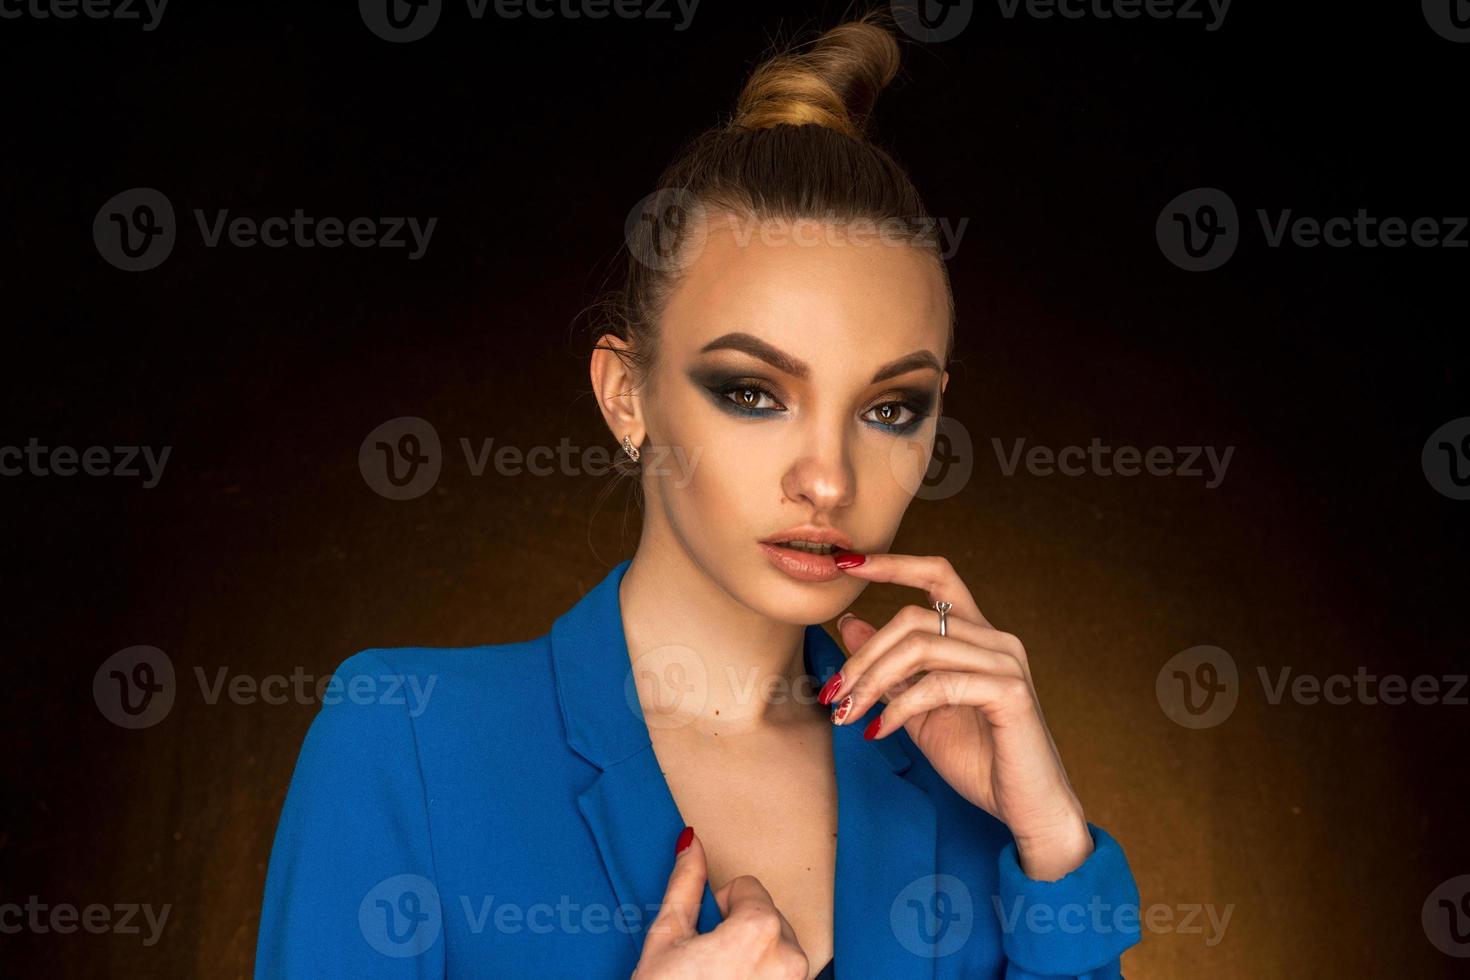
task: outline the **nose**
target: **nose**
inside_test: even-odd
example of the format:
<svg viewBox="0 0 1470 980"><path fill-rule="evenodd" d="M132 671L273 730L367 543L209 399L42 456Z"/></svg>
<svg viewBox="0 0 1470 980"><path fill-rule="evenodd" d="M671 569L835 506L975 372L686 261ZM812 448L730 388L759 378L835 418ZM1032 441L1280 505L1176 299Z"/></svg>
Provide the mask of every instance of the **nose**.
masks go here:
<svg viewBox="0 0 1470 980"><path fill-rule="evenodd" d="M851 504L855 495L855 474L845 436L837 431L819 433L787 469L783 477L783 493L787 499L804 505L814 511L834 511Z"/></svg>

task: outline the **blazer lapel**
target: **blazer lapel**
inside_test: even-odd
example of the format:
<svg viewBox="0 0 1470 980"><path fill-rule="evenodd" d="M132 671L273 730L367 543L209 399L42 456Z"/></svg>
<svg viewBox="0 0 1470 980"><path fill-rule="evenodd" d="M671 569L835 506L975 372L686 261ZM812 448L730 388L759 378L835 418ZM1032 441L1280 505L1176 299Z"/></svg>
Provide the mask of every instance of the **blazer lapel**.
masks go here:
<svg viewBox="0 0 1470 980"><path fill-rule="evenodd" d="M618 587L631 560L625 560L552 625L551 636L552 662L569 745L600 772L576 799L592 835L620 909L613 913L628 923L622 929L636 953L641 951L648 924L657 913L673 867L675 841L685 823L662 774L633 684L621 613ZM722 918L707 882L696 927L702 932L712 930Z"/></svg>
<svg viewBox="0 0 1470 980"><path fill-rule="evenodd" d="M868 720L882 712L882 701L861 718L833 728L833 751L838 791L838 835L834 909L834 943L837 975L929 980L934 974L934 951L947 923L937 903L937 816L928 793L902 776L910 766L912 745L902 731L871 742L861 736ZM835 641L820 626L809 626L805 637L808 670L823 684L847 659Z"/></svg>
<svg viewBox="0 0 1470 980"><path fill-rule="evenodd" d="M641 950L647 924L658 911L674 861L673 844L684 823L660 768L632 682L618 590L630 560L623 561L553 624L550 640L558 694L570 747L600 771L576 801L588 824L612 888L632 930L627 932L635 953ZM928 794L902 776L912 762L903 732L872 742L862 739L865 718L831 730L838 791L838 831L834 910L834 942L838 976L869 975L894 980L930 980L933 975L934 922L944 925L936 904L936 812ZM821 684L846 660L836 643L820 626L808 626L803 643L806 668ZM723 920L707 882L697 923L700 932L710 931Z"/></svg>

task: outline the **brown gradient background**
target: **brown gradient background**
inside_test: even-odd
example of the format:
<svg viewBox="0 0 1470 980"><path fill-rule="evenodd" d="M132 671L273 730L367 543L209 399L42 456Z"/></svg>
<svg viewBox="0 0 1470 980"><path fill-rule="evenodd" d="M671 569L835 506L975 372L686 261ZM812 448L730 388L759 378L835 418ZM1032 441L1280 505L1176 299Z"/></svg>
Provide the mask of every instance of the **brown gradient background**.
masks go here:
<svg viewBox="0 0 1470 980"><path fill-rule="evenodd" d="M6 109L0 275L8 349L0 444L173 446L160 487L114 478L3 478L6 792L0 836L0 902L172 904L162 942L89 934L0 936L0 972L18 976L233 977L251 973L265 865L288 778L315 705L206 704L193 673L321 675L364 646L485 644L538 636L637 542L638 516L620 491L593 514L603 477L471 477L458 444L614 446L587 391L585 341L572 327L620 248L623 220L679 143L726 110L767 38L835 20L837 5L764 15L754 5L704 0L688 30L641 21L470 21L453 5L428 40L393 47L371 36L352 11L170 6L157 32L105 21L0 23ZM1418 917L1431 889L1470 868L1464 825L1466 707L1267 704L1255 672L1463 674L1467 508L1432 491L1418 461L1428 433L1466 409L1463 251L1266 248L1254 208L1306 214L1464 215L1461 94L1470 51L1433 35L1415 3L1369 15L1238 3L1217 32L1179 21L1008 21L983 4L960 39L907 52L905 76L882 101L878 134L910 168L936 215L970 221L951 267L961 323L947 409L976 439L975 474L955 497L914 503L896 546L951 557L991 618L1027 641L1049 721L1089 816L1124 842L1146 905L1234 907L1223 939L1152 932L1123 961L1128 977L1452 976L1461 965L1430 946ZM194 207L247 215L438 216L424 260L397 251L203 248L191 218ZM1185 478L1003 475L990 439L1056 446L1235 446L1223 486ZM1165 262L1152 239L1155 216L1172 196L1199 185L1225 188L1248 223L1240 250L1220 271L1190 275ZM89 229L102 202L134 185L162 189L180 215L179 245L159 270L126 275L98 258ZM92 675L110 653L138 643L165 649L180 676L174 711L153 729L125 732L104 720L90 696ZM1188 732L1163 716L1153 684L1167 658L1198 643L1225 647L1242 669L1241 705L1220 728ZM445 441L444 472L432 493L407 503L377 497L357 470L358 444L383 420L424 416ZM916 595L877 585L856 606L880 621Z"/></svg>

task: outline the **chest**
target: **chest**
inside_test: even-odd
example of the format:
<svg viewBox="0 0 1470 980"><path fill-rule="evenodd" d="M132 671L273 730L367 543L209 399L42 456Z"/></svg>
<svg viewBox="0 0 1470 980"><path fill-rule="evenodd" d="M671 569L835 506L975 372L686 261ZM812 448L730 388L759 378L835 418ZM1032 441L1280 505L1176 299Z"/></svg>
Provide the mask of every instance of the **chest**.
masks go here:
<svg viewBox="0 0 1470 980"><path fill-rule="evenodd" d="M836 783L831 750L830 721L781 734L694 738L666 733L654 738L654 749L682 818L696 829L707 853L710 890L717 890L736 876L750 874L759 879L795 932L815 974L832 956L837 817Z"/></svg>

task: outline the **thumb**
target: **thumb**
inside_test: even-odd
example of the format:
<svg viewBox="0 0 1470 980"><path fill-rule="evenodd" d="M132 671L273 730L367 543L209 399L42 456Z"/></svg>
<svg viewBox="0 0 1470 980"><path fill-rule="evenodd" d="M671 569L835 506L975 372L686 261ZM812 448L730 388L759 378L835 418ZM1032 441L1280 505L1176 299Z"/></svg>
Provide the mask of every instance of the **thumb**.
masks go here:
<svg viewBox="0 0 1470 980"><path fill-rule="evenodd" d="M701 843L689 826L680 833L689 835L689 844L676 854L674 864L660 908L649 928L649 934L645 941L645 948L651 945L666 946L684 941L696 934L696 926L707 878L706 856Z"/></svg>
<svg viewBox="0 0 1470 980"><path fill-rule="evenodd" d="M840 617L837 623L837 628L849 655L856 653L877 631L876 627L850 612Z"/></svg>

